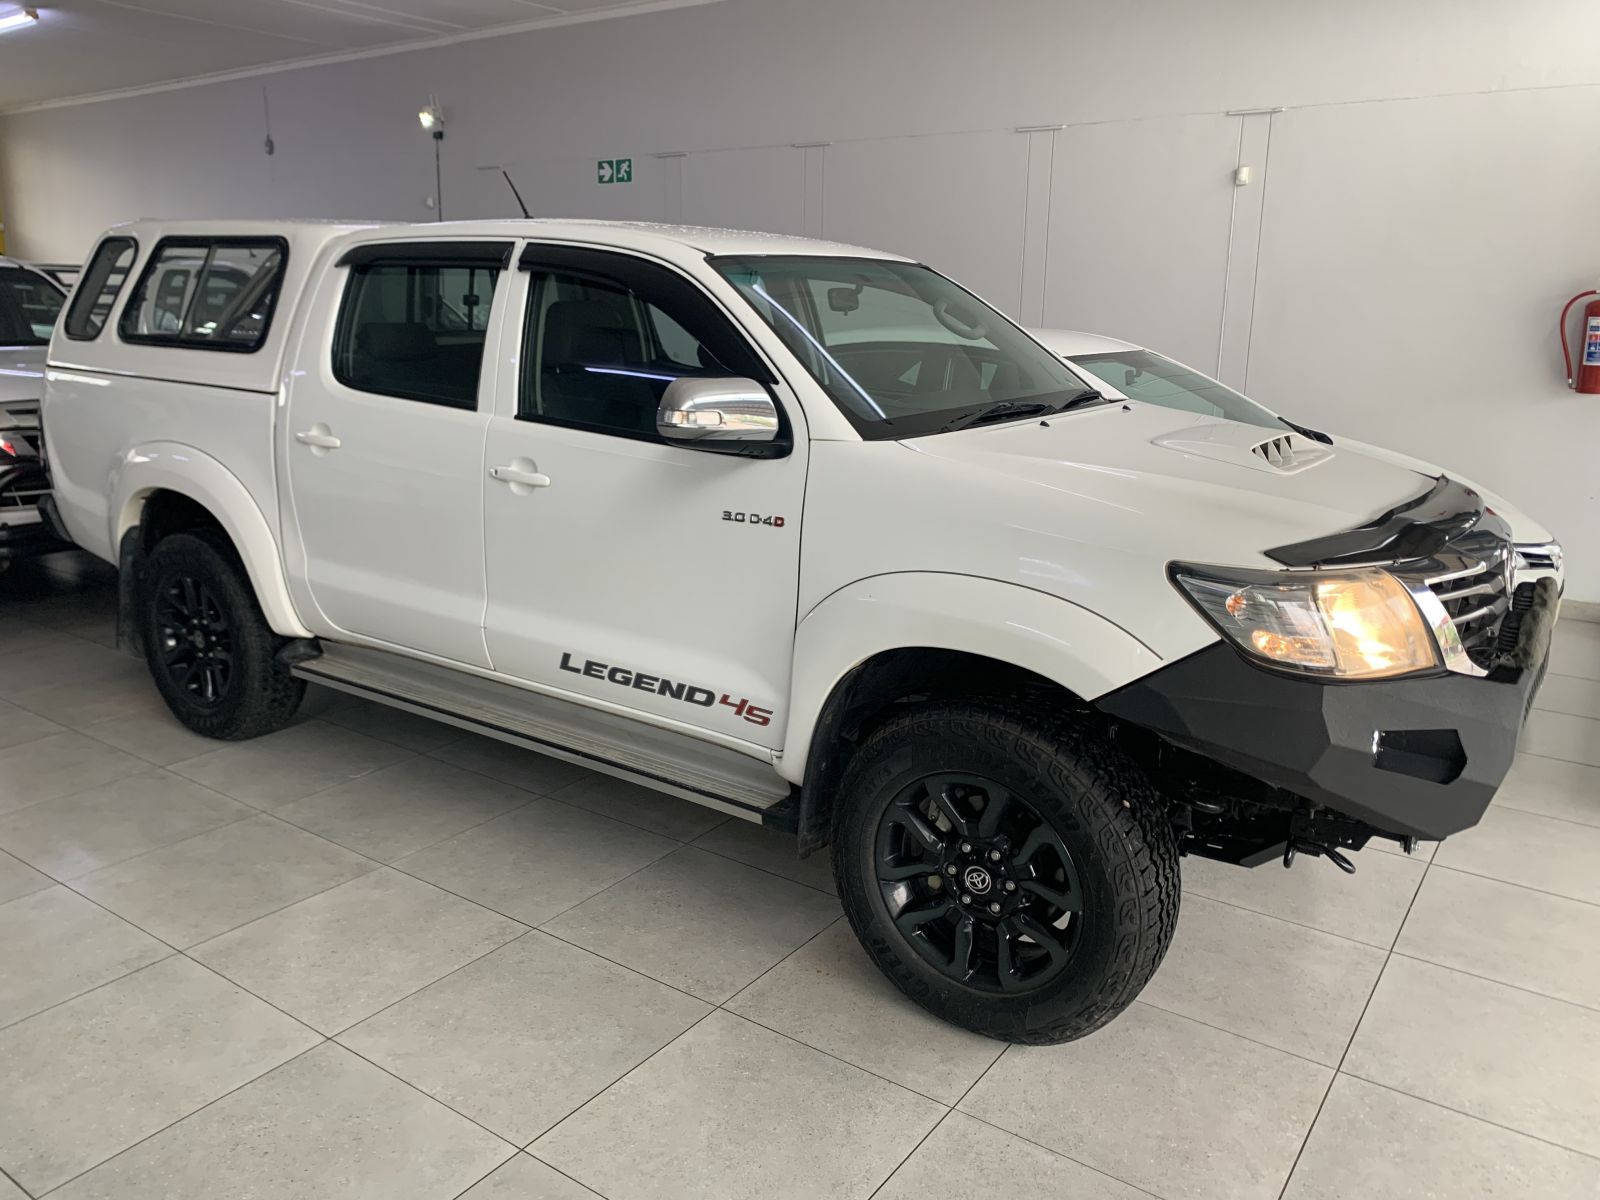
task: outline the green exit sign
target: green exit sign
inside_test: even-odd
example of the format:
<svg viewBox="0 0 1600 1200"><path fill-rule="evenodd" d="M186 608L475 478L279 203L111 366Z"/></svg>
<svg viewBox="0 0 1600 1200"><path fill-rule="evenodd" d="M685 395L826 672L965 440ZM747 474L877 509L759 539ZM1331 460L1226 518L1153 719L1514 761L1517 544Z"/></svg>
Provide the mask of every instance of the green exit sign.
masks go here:
<svg viewBox="0 0 1600 1200"><path fill-rule="evenodd" d="M597 160L597 182L601 184L622 183L631 183L633 176L633 162L631 158L619 158Z"/></svg>

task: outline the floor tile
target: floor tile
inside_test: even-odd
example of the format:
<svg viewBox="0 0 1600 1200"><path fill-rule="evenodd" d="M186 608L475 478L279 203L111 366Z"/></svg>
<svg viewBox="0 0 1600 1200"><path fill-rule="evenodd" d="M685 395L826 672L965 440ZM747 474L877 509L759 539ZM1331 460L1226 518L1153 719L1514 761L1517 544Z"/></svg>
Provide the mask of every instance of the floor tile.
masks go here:
<svg viewBox="0 0 1600 1200"><path fill-rule="evenodd" d="M0 904L44 889L52 885L52 880L9 854L0 851Z"/></svg>
<svg viewBox="0 0 1600 1200"><path fill-rule="evenodd" d="M319 721L308 721L253 740L231 744L173 766L178 773L256 807L271 810L410 757L409 750Z"/></svg>
<svg viewBox="0 0 1600 1200"><path fill-rule="evenodd" d="M1144 1002L1336 1068L1387 957L1384 950L1196 896L1185 896L1175 937L1157 973L1140 995Z"/></svg>
<svg viewBox="0 0 1600 1200"><path fill-rule="evenodd" d="M526 1144L610 1085L710 1011L709 1005L543 934L533 933L497 950L347 1031L339 1040L362 1055L518 1145Z"/></svg>
<svg viewBox="0 0 1600 1200"><path fill-rule="evenodd" d="M716 1004L725 1000L840 916L838 901L813 890L700 850L684 847L547 923L544 928L560 937Z"/></svg>
<svg viewBox="0 0 1600 1200"><path fill-rule="evenodd" d="M1600 718L1600 679L1587 679L1575 676L1552 673L1547 675L1534 701L1534 707L1593 719Z"/></svg>
<svg viewBox="0 0 1600 1200"><path fill-rule="evenodd" d="M831 866L831 856L825 848L802 860L797 853L798 840L794 835L773 830L740 818L730 818L696 839L693 844L701 848L793 880L832 894L837 894Z"/></svg>
<svg viewBox="0 0 1600 1200"><path fill-rule="evenodd" d="M0 1173L0 1200L29 1200L28 1195L8 1178Z"/></svg>
<svg viewBox="0 0 1600 1200"><path fill-rule="evenodd" d="M1567 619L1557 622L1551 646L1550 669L1559 673L1591 679L1600 679L1600 625Z"/></svg>
<svg viewBox="0 0 1600 1200"><path fill-rule="evenodd" d="M1520 752L1596 766L1600 766L1600 720L1563 713L1534 709L1529 715L1519 742Z"/></svg>
<svg viewBox="0 0 1600 1200"><path fill-rule="evenodd" d="M555 799L683 841L689 841L723 823L727 818L725 813L602 774L591 775L552 794Z"/></svg>
<svg viewBox="0 0 1600 1200"><path fill-rule="evenodd" d="M1111 1024L1085 1039L1057 1047L1012 1046L959 1106L964 1111L1169 1200L1276 1200L1333 1073L1327 1068L1137 1002Z"/></svg>
<svg viewBox="0 0 1600 1200"><path fill-rule="evenodd" d="M89 1172L53 1195L52 1200L215 1200L222 1195L277 1200L317 1200L334 1195L390 1200L437 1200L455 1196L514 1153L511 1146L335 1044L324 1043Z"/></svg>
<svg viewBox="0 0 1600 1200"><path fill-rule="evenodd" d="M424 758L403 761L274 810L277 817L380 861L391 862L533 801L534 797L523 790L432 759Z"/></svg>
<svg viewBox="0 0 1600 1200"><path fill-rule="evenodd" d="M1501 1200L1508 1197L1536 1197L1540 1200L1591 1200L1600 1193L1599 1161L1343 1074L1334 1083L1284 1196L1284 1200L1410 1200L1419 1196L1454 1200Z"/></svg>
<svg viewBox="0 0 1600 1200"><path fill-rule="evenodd" d="M485 736L469 735L432 752L432 757L542 795L548 794L588 776L591 772L575 764L544 755Z"/></svg>
<svg viewBox="0 0 1600 1200"><path fill-rule="evenodd" d="M604 1200L595 1193L527 1154L518 1154L461 1196L459 1200Z"/></svg>
<svg viewBox="0 0 1600 1200"><path fill-rule="evenodd" d="M1396 947L1398 952L1593 1008L1600 1007L1600 907L1440 867L1429 873Z"/></svg>
<svg viewBox="0 0 1600 1200"><path fill-rule="evenodd" d="M121 670L115 674L105 674L93 679L54 684L15 693L12 697L14 703L65 726L80 730L100 720L121 716L133 711L154 711L165 706L144 662L123 656Z"/></svg>
<svg viewBox="0 0 1600 1200"><path fill-rule="evenodd" d="M535 799L531 804L396 862L399 869L531 925L545 922L677 848L677 842L632 826L549 800Z"/></svg>
<svg viewBox="0 0 1600 1200"><path fill-rule="evenodd" d="M76 889L172 944L184 948L372 870L374 862L266 815L235 823L86 875L73 882Z"/></svg>
<svg viewBox="0 0 1600 1200"><path fill-rule="evenodd" d="M318 1043L319 1035L193 962L176 955L0 1032L0 1167L37 1194L56 1186Z"/></svg>
<svg viewBox="0 0 1600 1200"><path fill-rule="evenodd" d="M393 707L346 694L321 713L320 719L367 736L390 742L417 753L426 754L473 735L453 725Z"/></svg>
<svg viewBox="0 0 1600 1200"><path fill-rule="evenodd" d="M1600 827L1589 826L1492 805L1476 827L1443 842L1436 861L1441 865L1593 903L1600 903Z"/></svg>
<svg viewBox="0 0 1600 1200"><path fill-rule="evenodd" d="M1600 1013L1434 965L1396 955L1389 962L1342 1069L1346 1072L1576 1150L1600 1156Z"/></svg>
<svg viewBox="0 0 1600 1200"><path fill-rule="evenodd" d="M191 955L323 1033L334 1034L525 932L528 927L393 870L379 870L302 901L194 948Z"/></svg>
<svg viewBox="0 0 1600 1200"><path fill-rule="evenodd" d="M966 1032L925 1012L899 991L868 958L847 921L841 919L727 1003L727 1009L946 1104L954 1104L1001 1053L1004 1044Z"/></svg>
<svg viewBox="0 0 1600 1200"><path fill-rule="evenodd" d="M1349 876L1322 858L1298 858L1294 867L1285 871L1277 862L1250 869L1191 855L1182 860L1184 897L1201 896L1384 948L1392 945L1427 865L1415 857L1362 852L1354 858L1358 873Z"/></svg>
<svg viewBox="0 0 1600 1200"><path fill-rule="evenodd" d="M75 732L64 732L0 750L0 814L80 791L146 770L148 763Z"/></svg>
<svg viewBox="0 0 1600 1200"><path fill-rule="evenodd" d="M0 700L0 750L40 739L51 734L66 732L64 727L28 710Z"/></svg>
<svg viewBox="0 0 1600 1200"><path fill-rule="evenodd" d="M705 1197L758 1196L767 1200L865 1197L884 1180L942 1116L942 1107L848 1065L726 1013L717 1011L532 1145L532 1153L612 1200L700 1200Z"/></svg>
<svg viewBox="0 0 1600 1200"><path fill-rule="evenodd" d="M82 730L90 736L156 765L166 766L212 752L227 744L196 733L186 727L164 706L145 708L97 721Z"/></svg>
<svg viewBox="0 0 1600 1200"><path fill-rule="evenodd" d="M57 885L0 905L0 1025L7 1025L170 955L170 947L66 888Z"/></svg>
<svg viewBox="0 0 1600 1200"><path fill-rule="evenodd" d="M875 1195L872 1200L926 1200L930 1197L994 1197L1006 1200L1148 1200L1148 1194L960 1112L951 1112Z"/></svg>
<svg viewBox="0 0 1600 1200"><path fill-rule="evenodd" d="M0 695L9 700L24 692L43 687L124 676L132 660L115 650L78 638L51 635L30 641L6 653L4 676L0 676Z"/></svg>
<svg viewBox="0 0 1600 1200"><path fill-rule="evenodd" d="M253 815L255 810L159 768L68 796L34 805L0 817L0 846L58 879L66 880Z"/></svg>
<svg viewBox="0 0 1600 1200"><path fill-rule="evenodd" d="M1518 756L1493 802L1497 806L1527 811L1600 827L1600 767L1523 754Z"/></svg>

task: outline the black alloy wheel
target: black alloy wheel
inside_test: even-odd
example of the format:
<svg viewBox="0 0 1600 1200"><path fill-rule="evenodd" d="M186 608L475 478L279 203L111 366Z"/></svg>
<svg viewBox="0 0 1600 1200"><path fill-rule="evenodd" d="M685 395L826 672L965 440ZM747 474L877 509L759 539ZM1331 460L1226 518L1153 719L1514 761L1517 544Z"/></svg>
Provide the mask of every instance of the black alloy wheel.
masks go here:
<svg viewBox="0 0 1600 1200"><path fill-rule="evenodd" d="M223 703L234 680L234 632L232 618L220 597L205 581L185 574L166 578L155 605L157 656L172 685L186 694L192 704L201 709L213 709Z"/></svg>
<svg viewBox="0 0 1600 1200"><path fill-rule="evenodd" d="M1063 839L1033 804L992 779L961 773L938 773L916 780L896 795L879 820L875 845L876 876L883 901L900 933L925 961L954 982L983 991L1013 994L1046 984L1069 968L1083 924L1083 892L1074 861Z"/></svg>
<svg viewBox="0 0 1600 1200"><path fill-rule="evenodd" d="M137 564L137 631L156 687L175 716L190 729L205 736L232 740L253 737L282 728L292 720L306 687L276 660L284 641L268 626L238 555L219 530L197 529L163 537Z"/></svg>

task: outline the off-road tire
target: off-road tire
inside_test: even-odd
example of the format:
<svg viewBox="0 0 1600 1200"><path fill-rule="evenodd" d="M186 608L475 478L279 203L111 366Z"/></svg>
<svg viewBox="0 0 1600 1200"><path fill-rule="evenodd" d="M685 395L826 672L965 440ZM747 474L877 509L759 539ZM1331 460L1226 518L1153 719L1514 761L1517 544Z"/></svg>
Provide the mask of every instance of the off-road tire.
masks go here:
<svg viewBox="0 0 1600 1200"><path fill-rule="evenodd" d="M190 729L207 737L241 741L281 729L291 721L305 693L305 682L294 678L274 660L283 640L269 628L243 568L231 546L223 538L201 531L173 534L161 540L143 561L140 571L139 626L149 669L159 691L174 715ZM226 615L231 645L231 676L219 702L209 706L197 703L174 678L164 662L157 613L157 600L174 579L185 578L202 583Z"/></svg>
<svg viewBox="0 0 1600 1200"><path fill-rule="evenodd" d="M889 720L866 739L847 767L835 809L832 845L834 872L847 917L867 952L888 978L914 1001L952 1024L1001 1040L1033 1044L1059 1043L1082 1037L1107 1024L1134 1000L1160 964L1176 927L1180 900L1179 860L1173 832L1147 779L1105 738L1103 730L1065 718L1038 717L1017 700L931 703ZM1031 990L1002 994L977 990L935 969L896 928L875 870L876 834L881 816L901 790L922 776L942 772L971 772L993 779L1023 799L1059 834L1075 860L1083 891L1083 927L1064 973Z"/></svg>

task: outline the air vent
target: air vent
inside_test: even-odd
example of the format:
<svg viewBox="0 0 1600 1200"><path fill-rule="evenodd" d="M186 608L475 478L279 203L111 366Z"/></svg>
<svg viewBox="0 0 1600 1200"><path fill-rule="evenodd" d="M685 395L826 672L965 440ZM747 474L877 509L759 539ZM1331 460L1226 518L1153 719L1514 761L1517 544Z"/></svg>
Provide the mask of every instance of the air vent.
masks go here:
<svg viewBox="0 0 1600 1200"><path fill-rule="evenodd" d="M1308 464L1306 459L1313 456L1321 459L1327 452L1314 451L1304 440L1293 435L1284 435L1270 439L1252 447L1252 453L1276 469L1290 471Z"/></svg>

